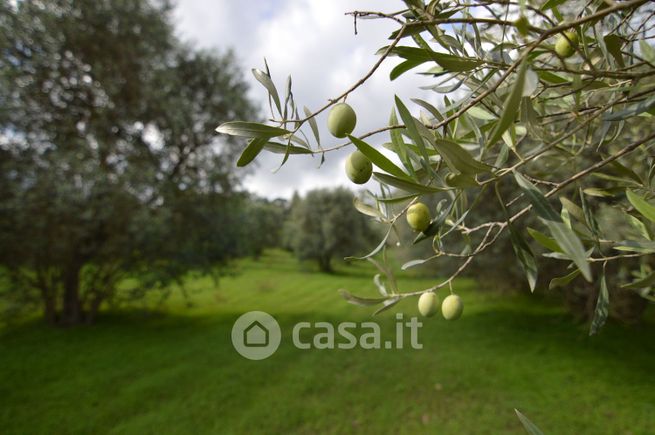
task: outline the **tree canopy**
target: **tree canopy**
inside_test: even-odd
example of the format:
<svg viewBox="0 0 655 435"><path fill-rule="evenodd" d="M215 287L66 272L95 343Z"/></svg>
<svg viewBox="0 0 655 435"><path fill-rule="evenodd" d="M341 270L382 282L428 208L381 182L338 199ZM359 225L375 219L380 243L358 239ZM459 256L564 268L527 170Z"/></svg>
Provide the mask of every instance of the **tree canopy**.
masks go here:
<svg viewBox="0 0 655 435"><path fill-rule="evenodd" d="M6 267L13 284L5 291L10 307L19 308L31 303L42 305L48 322L70 324L92 320L103 301L119 302L143 296L148 289L159 288L193 269L209 270L242 252L236 231L225 231L225 227L239 227L243 199L234 169L237 140L216 137L213 131L215 120L254 117L256 113L246 94L247 88L232 55L196 51L176 38L170 20L171 5L166 1L102 0L12 1L0 1L0 255L0 264ZM120 279L138 272L140 281L137 288L119 290Z"/></svg>

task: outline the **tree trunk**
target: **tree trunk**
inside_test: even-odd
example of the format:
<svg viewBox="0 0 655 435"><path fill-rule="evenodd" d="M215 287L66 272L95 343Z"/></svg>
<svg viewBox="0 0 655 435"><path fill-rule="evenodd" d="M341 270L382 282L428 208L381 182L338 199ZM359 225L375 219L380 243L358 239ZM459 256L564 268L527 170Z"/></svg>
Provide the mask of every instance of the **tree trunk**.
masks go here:
<svg viewBox="0 0 655 435"><path fill-rule="evenodd" d="M60 321L62 324L69 325L74 325L80 323L82 320L82 309L79 292L79 275L81 266L74 264L65 273L63 285L64 288L62 314Z"/></svg>
<svg viewBox="0 0 655 435"><path fill-rule="evenodd" d="M333 269L331 263L331 258L328 254L323 256L319 257L318 262L320 271L326 273L333 273Z"/></svg>

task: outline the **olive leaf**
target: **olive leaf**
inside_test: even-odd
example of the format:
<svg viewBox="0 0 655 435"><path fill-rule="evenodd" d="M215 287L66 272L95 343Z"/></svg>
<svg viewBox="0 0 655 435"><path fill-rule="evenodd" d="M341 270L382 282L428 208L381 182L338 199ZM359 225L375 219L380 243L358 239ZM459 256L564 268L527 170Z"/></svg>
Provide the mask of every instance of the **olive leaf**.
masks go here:
<svg viewBox="0 0 655 435"><path fill-rule="evenodd" d="M386 301L389 298L366 298L357 296L352 294L344 289L339 289L338 291L341 296L348 302L356 305L363 306L368 306L377 305Z"/></svg>
<svg viewBox="0 0 655 435"><path fill-rule="evenodd" d="M528 433L530 435L544 435L542 431L523 414L517 409L515 409L515 413L516 413L520 421Z"/></svg>
<svg viewBox="0 0 655 435"><path fill-rule="evenodd" d="M267 141L264 145L264 149L271 152L279 154L312 154L311 150L303 147L299 147L294 145L290 145L274 142Z"/></svg>
<svg viewBox="0 0 655 435"><path fill-rule="evenodd" d="M445 139L435 139L434 145L437 150L451 170L456 173L471 175L475 175L481 173L490 172L492 168L490 166L476 160L465 150L457 143L451 140Z"/></svg>
<svg viewBox="0 0 655 435"><path fill-rule="evenodd" d="M490 137L487 143L487 147L494 144L501 138L503 133L507 130L514 121L515 117L518 112L520 106L520 102L523 95L523 90L525 82L526 73L528 62L523 60L518 68L516 79L508 96L504 103L504 108L500 118L497 123L495 128Z"/></svg>
<svg viewBox="0 0 655 435"><path fill-rule="evenodd" d="M530 247L521 234L508 222L508 228L510 232L510 239L516 256L519 260L520 264L526 275L530 288L533 293L536 286L538 274L538 269L535 257Z"/></svg>
<svg viewBox="0 0 655 435"><path fill-rule="evenodd" d="M268 140L267 138L254 138L249 141L247 146L242 153L239 158L237 162L237 167L243 167L245 166L255 159L258 154L263 150L264 146Z"/></svg>
<svg viewBox="0 0 655 435"><path fill-rule="evenodd" d="M642 197L638 195L634 192L630 190L627 190L626 193L627 198L634 208L641 214L652 222L655 222L655 207L649 203Z"/></svg>
<svg viewBox="0 0 655 435"><path fill-rule="evenodd" d="M574 271L562 277L553 278L550 282L548 289L551 290L558 287L563 287L567 285L575 279L580 273L579 269L575 269Z"/></svg>
<svg viewBox="0 0 655 435"><path fill-rule="evenodd" d="M276 88L273 82L267 73L257 69L252 69L252 72L257 81L259 81L266 89L273 100L279 113L282 113L280 101L278 93Z"/></svg>
<svg viewBox="0 0 655 435"><path fill-rule="evenodd" d="M591 269L587 260L585 249L582 243L575 233L565 225L560 215L555 212L546 198L539 189L517 172L514 175L516 182L528 198L537 214L546 225L554 239L562 250L577 266L587 281L591 282L592 278Z"/></svg>
<svg viewBox="0 0 655 435"><path fill-rule="evenodd" d="M422 185L404 178L394 177L385 173L374 172L373 177L378 181L384 184L398 188L406 192L419 193L432 193L444 191L449 189L438 188L436 187Z"/></svg>
<svg viewBox="0 0 655 435"><path fill-rule="evenodd" d="M398 96L395 96L395 103L401 118L410 137L414 142L418 148L421 155L426 163L429 162L429 156L425 146L423 138L419 132L416 124L416 120L411 116L410 112Z"/></svg>
<svg viewBox="0 0 655 435"><path fill-rule="evenodd" d="M606 321L608 315L609 303L609 291L608 293L604 269L601 276L598 297L593 318L591 323L589 335L593 335L596 334Z"/></svg>
<svg viewBox="0 0 655 435"><path fill-rule="evenodd" d="M255 138L270 138L290 134L291 132L285 129L264 124L251 122L237 121L231 121L222 124L216 128L216 132L233 136L237 136Z"/></svg>
<svg viewBox="0 0 655 435"><path fill-rule="evenodd" d="M305 105L303 108L304 114L305 112L306 117L309 117L308 121L313 134L318 144L320 145L320 136L318 126L315 117L311 117L312 113Z"/></svg>
<svg viewBox="0 0 655 435"><path fill-rule="evenodd" d="M390 174L399 178L410 180L409 176L402 169L397 166L381 153L371 146L362 140L350 135L348 137L351 141L374 165Z"/></svg>

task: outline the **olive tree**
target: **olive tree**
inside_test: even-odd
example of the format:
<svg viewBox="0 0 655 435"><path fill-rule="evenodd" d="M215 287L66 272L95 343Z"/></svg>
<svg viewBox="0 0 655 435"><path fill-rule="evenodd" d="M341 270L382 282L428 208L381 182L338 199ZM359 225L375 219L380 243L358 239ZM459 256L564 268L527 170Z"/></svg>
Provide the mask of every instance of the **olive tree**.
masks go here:
<svg viewBox="0 0 655 435"><path fill-rule="evenodd" d="M0 289L3 305L13 311L32 306L41 306L46 320L53 324L73 324L92 321L103 302L117 303L143 297L147 289L162 289L193 269L211 270L240 253L238 232L224 230L241 225L239 210L243 201L233 169L238 152L234 138L217 138L213 133L215 116L227 120L256 114L245 94L247 89L231 55L216 55L191 49L176 38L168 17L172 6L166 1L101 0L1 1L0 10L0 265L11 282ZM125 276L134 276L139 284L131 289L118 286Z"/></svg>
<svg viewBox="0 0 655 435"><path fill-rule="evenodd" d="M343 257L365 248L371 243L367 242L374 234L366 218L357 212L353 207L354 195L348 190L343 188L331 189L318 189L310 191L302 198L297 198L293 201L289 217L285 225L286 243L299 260L311 260L316 261L321 271L328 273L333 272L332 261L337 256Z"/></svg>
<svg viewBox="0 0 655 435"><path fill-rule="evenodd" d="M374 166L372 177L380 184L380 192L355 206L382 226L386 235L372 252L360 258L374 261L381 271L376 280L381 293L378 298L360 297L343 290L342 295L352 303L387 309L402 299L442 291L453 293L453 282L478 257L486 255L506 233L529 286L534 291L540 269L539 253L564 264L563 275L547 276L548 287L568 286L578 279L596 291L590 333L596 333L607 318L611 286L634 292L652 301L655 275L652 266L655 207L651 202L655 171L651 148L655 142L655 49L650 41L654 35L653 8L646 0L608 1L508 1L406 0L396 11L350 11L354 19L390 20L397 26L367 74L339 95L329 96L323 107L299 110L290 92L282 101L267 69L254 73L270 94L272 115L269 124L244 121L224 123L217 128L220 133L251 138L241 157L243 163L253 160L262 150L284 152L283 162L296 153L328 155L331 151L348 147L363 153ZM322 148L316 126L326 112L344 100L376 72L383 62L395 62L389 80L414 71L434 78L433 91L444 94L442 106L422 100L395 97L388 124L354 137L348 115L339 122L328 118L330 132L348 135L339 145ZM427 289L399 289L384 255L389 246L386 242L417 203L435 203L424 198L440 198L429 211L429 224L409 215L409 223L417 231L413 244L431 244L431 254L412 259L403 265L402 270L448 257L459 262L450 275ZM473 218L481 203L498 211L482 223ZM608 225L604 218L611 209L615 225ZM380 152L382 146L396 157ZM528 218L537 225L526 226Z"/></svg>

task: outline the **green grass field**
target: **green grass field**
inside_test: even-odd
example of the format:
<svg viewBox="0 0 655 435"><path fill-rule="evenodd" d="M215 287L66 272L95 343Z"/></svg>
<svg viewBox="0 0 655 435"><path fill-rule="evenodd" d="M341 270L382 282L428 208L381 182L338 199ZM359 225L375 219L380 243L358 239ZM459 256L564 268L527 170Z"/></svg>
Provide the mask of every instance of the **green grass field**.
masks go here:
<svg viewBox="0 0 655 435"><path fill-rule="evenodd" d="M298 350L291 344L291 329L297 321L358 322L370 320L372 310L344 303L335 290L342 287L361 294L376 295L367 265L340 268L335 276L302 271L287 254L273 252L256 262L249 260L238 263L239 274L221 279L219 287L206 277L189 281L193 307L188 308L178 296L172 297L162 310L105 313L96 325L71 329L52 329L35 322L7 328L0 335L0 434L257 434L261 433L468 434L525 433L513 411L517 407L548 434L655 434L655 325L652 320L631 328L610 322L597 337L588 338L586 327L572 323L558 305L533 295L508 296L474 291L474 282L461 280L456 287L467 305L462 319L451 323L437 317L425 321L419 335L423 350ZM282 344L276 353L264 361L250 361L237 354L230 342L231 325L241 313L252 310L263 310L275 316L282 327ZM414 298L377 318L385 337L393 333L396 312L402 311L408 317L416 312ZM399 281L404 290L425 288L430 281L415 279Z"/></svg>

